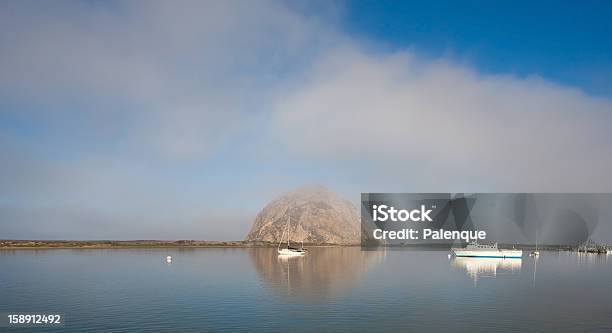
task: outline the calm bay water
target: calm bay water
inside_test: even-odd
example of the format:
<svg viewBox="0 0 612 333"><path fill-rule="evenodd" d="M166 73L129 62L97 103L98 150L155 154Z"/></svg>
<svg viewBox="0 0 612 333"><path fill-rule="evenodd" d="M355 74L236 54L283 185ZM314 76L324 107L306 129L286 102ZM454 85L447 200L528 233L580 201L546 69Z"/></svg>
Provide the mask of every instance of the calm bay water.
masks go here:
<svg viewBox="0 0 612 333"><path fill-rule="evenodd" d="M313 248L307 257L283 259L276 256L276 249L154 249L98 250L0 250L0 312L59 312L65 314L65 326L60 330L75 332L85 331L126 332L130 331L173 332L273 331L278 332L440 331L459 332L608 332L612 331L612 255L580 255L564 252L544 252L537 261L529 257L521 259L449 259L446 251L409 250L405 251L362 251L358 248ZM54 330L42 328L12 329L16 332L43 332ZM173 255L172 264L165 263L165 255Z"/></svg>

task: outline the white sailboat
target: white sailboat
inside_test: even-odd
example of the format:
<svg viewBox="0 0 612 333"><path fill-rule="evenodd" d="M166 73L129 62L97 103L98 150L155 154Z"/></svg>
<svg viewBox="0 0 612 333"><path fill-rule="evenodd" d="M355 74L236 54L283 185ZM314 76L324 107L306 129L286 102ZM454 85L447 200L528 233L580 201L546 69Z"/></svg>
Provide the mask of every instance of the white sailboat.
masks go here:
<svg viewBox="0 0 612 333"><path fill-rule="evenodd" d="M301 256L306 254L308 250L303 247L303 241L300 248L290 246L290 241L289 229L290 223L290 214L288 214L288 220L287 224L286 231L283 235L287 232L287 247L285 248L281 248L282 240L282 236L277 249L278 254L284 256Z"/></svg>

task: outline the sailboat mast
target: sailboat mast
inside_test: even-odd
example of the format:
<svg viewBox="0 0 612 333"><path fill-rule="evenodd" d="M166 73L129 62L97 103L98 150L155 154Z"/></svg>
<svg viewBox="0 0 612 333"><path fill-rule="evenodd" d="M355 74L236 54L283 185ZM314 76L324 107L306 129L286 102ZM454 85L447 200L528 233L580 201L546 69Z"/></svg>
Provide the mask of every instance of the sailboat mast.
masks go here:
<svg viewBox="0 0 612 333"><path fill-rule="evenodd" d="M279 250L282 243L282 239L285 233L285 230L281 236L280 240L279 241L278 247L277 247Z"/></svg>
<svg viewBox="0 0 612 333"><path fill-rule="evenodd" d="M287 231L287 245L288 249L290 245L289 241L290 237L289 231L290 223L290 212L288 216Z"/></svg>

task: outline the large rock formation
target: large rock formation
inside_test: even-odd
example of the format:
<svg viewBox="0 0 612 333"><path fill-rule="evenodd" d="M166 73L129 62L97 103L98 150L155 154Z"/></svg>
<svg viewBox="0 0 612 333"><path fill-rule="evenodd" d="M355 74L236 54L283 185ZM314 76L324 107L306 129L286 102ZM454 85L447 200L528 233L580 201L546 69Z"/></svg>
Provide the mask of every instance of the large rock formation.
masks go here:
<svg viewBox="0 0 612 333"><path fill-rule="evenodd" d="M290 217L289 232L289 239L293 242L299 242L319 244L357 244L360 240L360 222L357 210L349 201L342 199L332 192L321 186L307 186L287 194L269 203L257 216L251 230L245 239L249 241L279 242L287 240L287 226Z"/></svg>

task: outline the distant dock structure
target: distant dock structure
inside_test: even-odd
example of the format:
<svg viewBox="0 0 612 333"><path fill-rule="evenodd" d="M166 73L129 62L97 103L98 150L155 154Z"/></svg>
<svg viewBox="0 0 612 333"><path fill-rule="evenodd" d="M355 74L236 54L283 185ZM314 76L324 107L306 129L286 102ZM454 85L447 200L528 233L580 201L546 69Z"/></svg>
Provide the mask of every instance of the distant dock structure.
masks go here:
<svg viewBox="0 0 612 333"><path fill-rule="evenodd" d="M589 238L586 242L576 247L575 250L580 253L590 253L603 254L612 253L612 248L608 246L599 244L595 242L590 239Z"/></svg>

